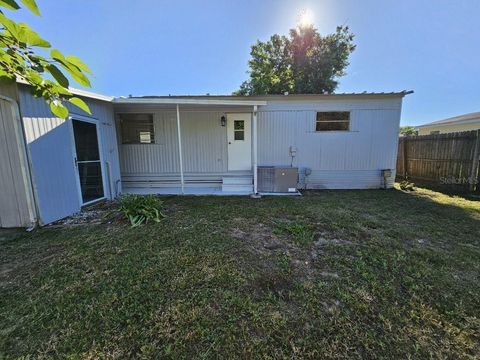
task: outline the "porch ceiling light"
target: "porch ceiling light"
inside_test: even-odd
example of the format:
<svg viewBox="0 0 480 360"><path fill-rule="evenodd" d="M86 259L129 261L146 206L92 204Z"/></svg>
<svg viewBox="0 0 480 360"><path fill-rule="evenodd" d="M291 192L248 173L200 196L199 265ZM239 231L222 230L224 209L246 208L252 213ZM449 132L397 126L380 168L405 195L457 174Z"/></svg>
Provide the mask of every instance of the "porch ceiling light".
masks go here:
<svg viewBox="0 0 480 360"><path fill-rule="evenodd" d="M223 115L222 114L220 121L221 119L221 126L224 127L226 126L226 117Z"/></svg>

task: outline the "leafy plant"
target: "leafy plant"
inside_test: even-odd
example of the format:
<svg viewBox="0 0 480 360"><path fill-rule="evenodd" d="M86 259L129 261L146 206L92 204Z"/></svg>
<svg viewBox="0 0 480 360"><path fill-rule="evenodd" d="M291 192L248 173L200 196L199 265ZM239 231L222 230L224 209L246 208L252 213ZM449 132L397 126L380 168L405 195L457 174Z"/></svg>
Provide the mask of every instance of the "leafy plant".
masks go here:
<svg viewBox="0 0 480 360"><path fill-rule="evenodd" d="M91 114L89 107L82 99L73 96L69 89L69 82L67 75L74 79L79 84L87 87L91 86L88 76L92 72L78 57L71 55L66 56L56 49L51 49L48 57L40 55L39 51L43 53L51 48L51 44L34 31L25 23L14 21L5 16L4 12L0 10L0 82L13 82L20 79L30 85L34 96L43 97L50 107L53 114L61 118L66 118L69 112L64 103L69 102L87 113ZM9 10L19 10L20 7L16 0L0 0L0 7ZM40 12L35 0L20 0L23 5L36 15L40 16Z"/></svg>
<svg viewBox="0 0 480 360"><path fill-rule="evenodd" d="M156 195L143 195L125 194L120 199L120 206L118 211L122 212L129 221L132 227L136 227L144 223L148 223L148 221L160 222L163 217L166 217L161 211L163 203Z"/></svg>

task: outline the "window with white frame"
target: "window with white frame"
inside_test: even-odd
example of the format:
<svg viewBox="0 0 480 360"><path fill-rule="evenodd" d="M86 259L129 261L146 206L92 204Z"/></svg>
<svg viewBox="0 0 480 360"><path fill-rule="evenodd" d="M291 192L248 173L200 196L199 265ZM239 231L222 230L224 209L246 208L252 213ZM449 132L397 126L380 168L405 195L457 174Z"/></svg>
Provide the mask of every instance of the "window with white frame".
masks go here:
<svg viewBox="0 0 480 360"><path fill-rule="evenodd" d="M122 144L150 144L155 143L154 127L153 120L153 114L119 114L121 129Z"/></svg>
<svg viewBox="0 0 480 360"><path fill-rule="evenodd" d="M317 112L316 117L316 125L315 129L317 132L330 131L349 131L350 127L350 112L329 111L331 112Z"/></svg>

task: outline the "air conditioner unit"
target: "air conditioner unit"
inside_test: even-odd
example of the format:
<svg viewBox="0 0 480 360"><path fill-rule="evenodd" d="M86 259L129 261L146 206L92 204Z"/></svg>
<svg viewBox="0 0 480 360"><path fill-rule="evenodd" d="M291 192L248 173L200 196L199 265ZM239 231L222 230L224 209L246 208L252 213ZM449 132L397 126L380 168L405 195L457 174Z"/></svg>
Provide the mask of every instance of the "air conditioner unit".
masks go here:
<svg viewBox="0 0 480 360"><path fill-rule="evenodd" d="M258 191L261 192L271 192L282 193L295 192L297 191L298 175L298 168L286 167L259 166L257 170Z"/></svg>

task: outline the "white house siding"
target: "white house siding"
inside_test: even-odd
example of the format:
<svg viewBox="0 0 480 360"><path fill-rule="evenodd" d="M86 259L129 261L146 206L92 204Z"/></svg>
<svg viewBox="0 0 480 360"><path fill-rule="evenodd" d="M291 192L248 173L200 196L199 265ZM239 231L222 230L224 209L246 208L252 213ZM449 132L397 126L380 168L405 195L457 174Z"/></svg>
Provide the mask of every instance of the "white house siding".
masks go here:
<svg viewBox="0 0 480 360"><path fill-rule="evenodd" d="M392 98L361 100L340 98L336 100L330 100L311 102L299 101L269 102L269 105L260 107L258 115L258 166L290 166L292 159L290 155L290 146L294 146L298 149L293 164L301 169L300 183L302 187L304 182L307 188L347 189L362 188L377 188L383 186L382 169L391 169L395 171L401 106L401 98ZM315 132L316 111L351 111L350 132ZM310 168L313 172L304 180L303 168ZM387 186L393 186L394 172Z"/></svg>
<svg viewBox="0 0 480 360"><path fill-rule="evenodd" d="M0 227L30 227L35 221L35 210L29 172L22 127L16 102L16 85L0 87L0 95L8 97L6 98L0 98L0 204Z"/></svg>
<svg viewBox="0 0 480 360"><path fill-rule="evenodd" d="M137 107L122 107L116 108L116 113L141 112L154 114L155 144L120 144L120 159L123 188L148 186L149 187L166 186L173 184L177 185L180 180L180 174L177 132L176 112L172 110L153 109L149 110L143 106ZM232 113L232 109L216 109L212 111L210 107L190 110L180 110L183 160L185 179L187 183L219 186L223 175L227 172L227 136L226 127L221 127L220 118L228 111ZM121 142L121 135L118 140Z"/></svg>
<svg viewBox="0 0 480 360"><path fill-rule="evenodd" d="M80 210L79 194L75 179L77 175L73 160L73 144L70 129L65 120L56 118L52 115L48 106L43 99L34 98L26 86L19 85L18 89L20 106L25 130L25 135L29 150L34 185L40 217L40 222L46 224L74 213ZM120 178L118 151L112 103L86 98L82 98L89 106L92 113L92 117L98 120L101 140L101 148L105 168L108 162L111 177L106 179L104 193L107 198L114 197ZM69 105L70 115L89 116L75 107Z"/></svg>

